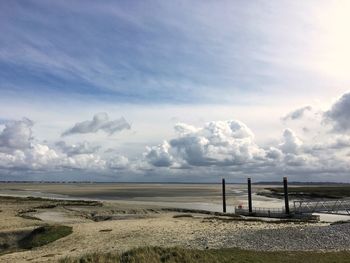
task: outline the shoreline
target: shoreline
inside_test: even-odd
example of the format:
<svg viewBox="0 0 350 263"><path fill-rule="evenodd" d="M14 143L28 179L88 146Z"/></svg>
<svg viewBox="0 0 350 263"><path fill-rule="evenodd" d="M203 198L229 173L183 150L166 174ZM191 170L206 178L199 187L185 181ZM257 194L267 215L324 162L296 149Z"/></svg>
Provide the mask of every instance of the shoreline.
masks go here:
<svg viewBox="0 0 350 263"><path fill-rule="evenodd" d="M40 198L54 200L67 200L94 201L101 202L118 203L126 205L136 205L153 206L167 208L173 208L199 210L204 210L214 212L222 212L221 197L216 195L217 193L217 187L210 187L211 192L214 188L214 194L198 198L194 196L178 197L180 196L170 197L157 197L157 193L155 192L153 197L132 197L132 198L125 196L121 198L120 196L105 196L102 198L95 198L98 193L88 196L78 196L74 189L63 189L69 194L62 194L63 190L55 190L57 193L49 192L43 192L31 186L29 189L0 189L0 196L29 197ZM283 206L283 200L269 196L260 195L259 188L253 194L253 205L256 207L262 207L279 208ZM230 192L227 202L227 213L235 213L235 207L239 204L245 204L247 200L242 200L245 196L245 189L228 188ZM320 215L321 221L332 222L350 220L350 215L341 215L318 213L314 213L314 215ZM144 186L139 186L136 184L132 189L137 192L140 189L144 189ZM70 192L76 195L69 195ZM267 186L262 186L262 190ZM157 183L155 188L158 189ZM175 185L175 189L179 188ZM119 191L118 187L115 191ZM84 191L80 194L84 195ZM152 186L155 187L154 183Z"/></svg>

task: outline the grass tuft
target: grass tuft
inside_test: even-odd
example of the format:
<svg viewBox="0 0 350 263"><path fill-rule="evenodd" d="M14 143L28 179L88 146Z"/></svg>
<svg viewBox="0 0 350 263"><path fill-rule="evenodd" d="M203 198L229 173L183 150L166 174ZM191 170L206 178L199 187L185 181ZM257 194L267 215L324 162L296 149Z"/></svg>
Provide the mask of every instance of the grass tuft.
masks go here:
<svg viewBox="0 0 350 263"><path fill-rule="evenodd" d="M308 262L309 263L328 263L333 262L342 263L349 262L350 252L300 252L286 251L272 252L250 251L232 248L224 249L195 250L193 249L173 248L146 247L133 249L122 254L112 254L114 253L101 254L97 253L84 256L80 258L67 258L60 261L62 263L88 263L92 262L99 263L193 263L197 262L206 263L277 263L283 262L288 263Z"/></svg>
<svg viewBox="0 0 350 263"><path fill-rule="evenodd" d="M72 233L72 227L66 226L57 225L55 226L45 226L34 229L30 234L19 241L18 244L19 248L26 249L33 249L31 248L42 246L47 244L64 237Z"/></svg>
<svg viewBox="0 0 350 263"><path fill-rule="evenodd" d="M173 218L193 218L193 215L189 214L176 214L178 215L174 215Z"/></svg>

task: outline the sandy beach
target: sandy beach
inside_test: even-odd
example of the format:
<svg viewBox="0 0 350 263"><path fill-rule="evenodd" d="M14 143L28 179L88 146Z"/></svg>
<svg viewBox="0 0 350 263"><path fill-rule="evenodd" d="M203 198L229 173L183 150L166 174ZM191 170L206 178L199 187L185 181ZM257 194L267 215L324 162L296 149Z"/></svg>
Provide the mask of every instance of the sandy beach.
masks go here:
<svg viewBox="0 0 350 263"><path fill-rule="evenodd" d="M269 251L284 250L313 250L324 251L345 250L350 248L350 224L334 225L327 223L309 223L301 222L297 223L289 222L281 223L257 221L245 221L240 218L221 215L199 213L193 210L183 210L174 208L185 198L191 204L195 204L200 201L206 203L220 205L220 193L217 189L217 185L199 186L188 185L184 187L176 185L172 187L166 186L157 193L153 189L145 190L148 186L133 185L126 187L137 189L126 193L131 200L106 200L87 205L83 203L72 203L66 200L59 201L28 198L0 197L1 202L0 223L0 241L3 243L20 236L40 226L47 225L64 225L73 227L73 233L52 243L31 250L6 253L0 256L0 262L55 262L65 257L77 257L88 253L101 252L123 252L135 247L152 246L193 248L200 249L234 247L248 249ZM2 185L0 190L5 191L42 192L61 195L67 197L72 197L73 186L66 187L53 185L48 187L44 185L6 186ZM77 186L76 198L90 191L96 194L97 190ZM142 201L138 200L145 194L149 195L149 199ZM138 192L138 196L130 197L133 193ZM172 199L174 206L168 205ZM194 195L189 198L188 192ZM46 191L42 191L45 186ZM103 186L107 188L112 186Z"/></svg>

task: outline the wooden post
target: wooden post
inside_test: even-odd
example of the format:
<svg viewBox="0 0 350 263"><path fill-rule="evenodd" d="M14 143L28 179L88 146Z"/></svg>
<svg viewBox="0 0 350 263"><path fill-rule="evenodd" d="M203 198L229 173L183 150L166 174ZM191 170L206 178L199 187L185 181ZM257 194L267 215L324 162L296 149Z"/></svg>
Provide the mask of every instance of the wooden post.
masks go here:
<svg viewBox="0 0 350 263"><path fill-rule="evenodd" d="M284 191L285 207L285 213L288 215L290 213L289 206L288 189L288 186L287 177L284 177L283 180L284 187Z"/></svg>
<svg viewBox="0 0 350 263"><path fill-rule="evenodd" d="M223 207L223 212L226 213L226 200L225 185L225 180L223 177L222 182L222 191Z"/></svg>
<svg viewBox="0 0 350 263"><path fill-rule="evenodd" d="M252 200L251 185L251 178L248 178L248 203L249 213L252 213Z"/></svg>

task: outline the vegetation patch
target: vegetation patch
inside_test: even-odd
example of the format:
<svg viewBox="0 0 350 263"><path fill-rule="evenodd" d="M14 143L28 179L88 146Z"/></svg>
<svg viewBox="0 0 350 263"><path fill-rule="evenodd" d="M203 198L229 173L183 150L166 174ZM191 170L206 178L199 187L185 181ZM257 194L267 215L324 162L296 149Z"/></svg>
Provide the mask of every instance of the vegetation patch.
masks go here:
<svg viewBox="0 0 350 263"><path fill-rule="evenodd" d="M329 225L335 225L346 224L350 224L350 220L344 220L346 221L342 220L340 221L333 222Z"/></svg>
<svg viewBox="0 0 350 263"><path fill-rule="evenodd" d="M51 225L49 226L43 226L30 231L27 230L23 231L8 232L0 233L0 255L29 249L36 247L42 246L64 237L72 233L72 227L57 225Z"/></svg>
<svg viewBox="0 0 350 263"><path fill-rule="evenodd" d="M193 263L197 262L206 263L266 263L281 263L279 262L292 263L304 262L313 263L325 263L334 262L341 263L349 262L350 253L349 251L337 252L300 252L286 251L272 252L250 251L232 248L228 249L206 250L197 250L178 248L145 247L131 250L122 254L112 254L114 253L101 254L97 253L84 256L80 258L68 258L61 260L61 263L86 263L90 262L103 263Z"/></svg>
<svg viewBox="0 0 350 263"><path fill-rule="evenodd" d="M178 215L174 215L173 218L187 218L185 217L189 218L193 218L193 215L189 214L176 214Z"/></svg>
<svg viewBox="0 0 350 263"><path fill-rule="evenodd" d="M102 202L97 201L81 200L67 200L53 199L37 197L27 197L7 196L1 196L0 199L2 200L18 202L47 202L50 204L46 205L44 204L36 208L52 208L58 206L103 206Z"/></svg>
<svg viewBox="0 0 350 263"><path fill-rule="evenodd" d="M47 244L64 237L72 233L72 227L67 226L55 225L53 226L45 226L34 229L31 233L19 241L18 244L19 248L24 249L31 249L35 247L39 247Z"/></svg>
<svg viewBox="0 0 350 263"><path fill-rule="evenodd" d="M163 208L161 209L162 211L171 212L185 213L198 214L204 214L216 216L222 216L231 217L240 218L240 216L236 214L232 213L215 212L211 211L194 209L178 208Z"/></svg>
<svg viewBox="0 0 350 263"><path fill-rule="evenodd" d="M42 221L41 219L34 216L23 214L19 214L17 215L25 219L33 220Z"/></svg>
<svg viewBox="0 0 350 263"><path fill-rule="evenodd" d="M99 232L111 232L113 230L111 229L103 229L99 230Z"/></svg>
<svg viewBox="0 0 350 263"><path fill-rule="evenodd" d="M350 186L322 186L318 187L289 187L289 196L294 197L301 198L299 197L314 198L320 198L339 199L343 198L350 197ZM262 191L257 193L260 195L271 197L283 198L284 193L284 189L280 187L274 187L272 188L266 188L268 191Z"/></svg>

